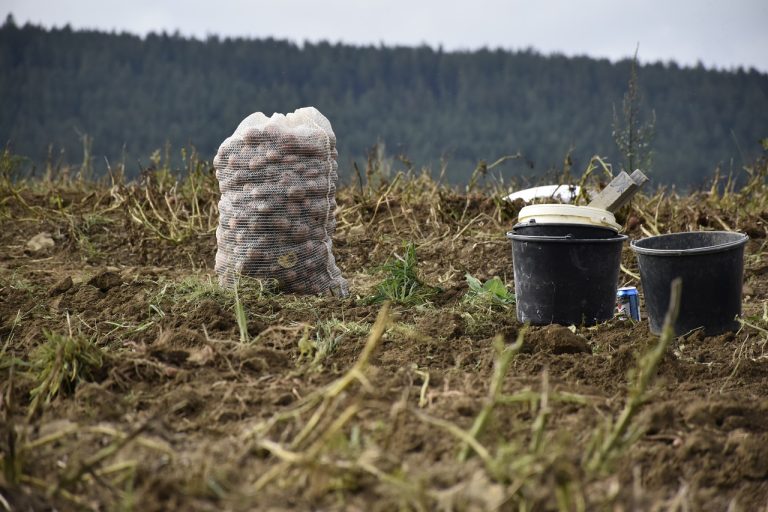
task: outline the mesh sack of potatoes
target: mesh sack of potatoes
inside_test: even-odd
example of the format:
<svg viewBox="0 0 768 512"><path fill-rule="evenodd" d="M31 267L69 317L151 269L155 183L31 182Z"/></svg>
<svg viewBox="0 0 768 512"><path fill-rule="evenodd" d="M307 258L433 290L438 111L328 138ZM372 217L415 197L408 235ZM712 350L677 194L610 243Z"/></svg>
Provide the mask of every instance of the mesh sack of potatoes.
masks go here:
<svg viewBox="0 0 768 512"><path fill-rule="evenodd" d="M274 114L271 118L258 111L244 119L232 135L222 143L213 162L221 192L215 270L222 286L232 287L244 276L265 280L275 280L282 291L304 294L331 293L340 296L348 295L348 287L337 266L332 251L332 236L335 230L335 196L338 173L336 139L329 121L315 108L309 107L287 114Z"/></svg>

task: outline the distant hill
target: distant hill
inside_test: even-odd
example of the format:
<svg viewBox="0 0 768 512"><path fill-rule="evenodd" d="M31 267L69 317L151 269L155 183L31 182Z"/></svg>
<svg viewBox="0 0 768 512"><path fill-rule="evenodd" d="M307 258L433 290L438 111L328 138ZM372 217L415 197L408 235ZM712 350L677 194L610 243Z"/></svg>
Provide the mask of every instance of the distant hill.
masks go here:
<svg viewBox="0 0 768 512"><path fill-rule="evenodd" d="M287 41L208 38L205 42L162 33L149 36L17 26L9 18L0 29L0 141L10 143L15 151L42 163L49 155L76 163L82 160L81 133L92 137L96 168L102 168L105 154L113 163L125 155L129 170L138 171L138 158L146 165L150 154L168 141L176 152L187 143L211 158L219 144L251 111L284 112L313 104L331 120L339 142L341 170L349 173L353 159L363 164L368 147L383 141L389 154L405 154L414 164L438 167L441 157L447 157L449 179L464 183L479 159L491 160L520 151L528 162L505 163L504 173L540 174L560 166L570 148L577 170L594 154L604 155L617 164L620 158L611 134L614 105L620 111L631 63L544 55L531 51L482 50L469 52L446 52L426 47L360 47L323 43L298 45ZM646 115L651 108L656 114L655 154L651 174L657 182L696 186L709 177L716 165L737 169L759 151L758 139L768 136L768 75L752 70L719 71L662 64L642 65L638 75Z"/></svg>

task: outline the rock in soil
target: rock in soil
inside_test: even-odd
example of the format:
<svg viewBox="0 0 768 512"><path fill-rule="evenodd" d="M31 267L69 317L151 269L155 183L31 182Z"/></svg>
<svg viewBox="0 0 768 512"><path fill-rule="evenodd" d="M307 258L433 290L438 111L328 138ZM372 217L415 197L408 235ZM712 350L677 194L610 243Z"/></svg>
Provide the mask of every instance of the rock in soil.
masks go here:
<svg viewBox="0 0 768 512"><path fill-rule="evenodd" d="M55 243L50 233L46 232L41 232L30 239L26 245L26 252L34 254L43 253L54 247Z"/></svg>

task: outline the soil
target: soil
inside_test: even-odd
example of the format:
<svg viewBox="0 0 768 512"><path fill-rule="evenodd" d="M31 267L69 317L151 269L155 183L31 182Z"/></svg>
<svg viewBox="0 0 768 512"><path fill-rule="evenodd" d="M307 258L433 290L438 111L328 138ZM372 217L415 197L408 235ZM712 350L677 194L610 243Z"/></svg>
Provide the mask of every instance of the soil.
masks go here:
<svg viewBox="0 0 768 512"><path fill-rule="evenodd" d="M180 242L169 241L141 228L119 207L102 214L110 221L85 230L89 245L76 241L68 217L42 214L48 196L28 190L23 193L27 208L10 196L3 198L9 213L0 226L0 334L2 338L0 448L6 468L0 480L0 494L13 510L275 510L512 509L523 499L533 510L557 510L559 497L592 510L765 510L768 503L768 335L755 326L709 338L696 331L676 338L665 353L629 434L600 471L588 470L587 457L594 436L624 409L640 357L659 342L643 321L614 320L593 327L555 326L530 327L502 382L501 393L528 398L497 405L477 440L505 464L499 477L477 455L458 461L462 443L445 424L469 431L487 401L497 359L496 334L510 348L522 329L513 309L476 306L465 299L467 272L482 280L498 275L512 287L511 254L505 235L521 205L501 205L485 194L464 195L442 189L431 201L409 199L403 191L381 202L344 188L339 195L339 227L333 244L337 261L353 292L347 299L244 293L248 338L243 342L231 294L216 292L214 271L215 235L197 232ZM105 353L102 369L33 410L31 391L38 382L29 364L37 347L46 343L46 332L86 337ZM383 306L367 300L381 276L376 269L401 249L403 239L416 241L421 279L442 290L430 305L392 307L388 328L366 364L360 363L370 330ZM746 255L744 317L759 327L768 296L764 211L752 216L713 210L691 197L692 212L667 213L667 230L705 228L716 219L751 233ZM73 218L118 204L114 197L86 191L65 193ZM532 448L543 395L549 396L542 448ZM26 241L43 231L51 233L55 246L30 254ZM333 396L328 389L358 364L363 376ZM643 212L630 216L631 237L642 237ZM632 253L626 247L623 262L629 272L637 272ZM641 285L630 274L622 273L622 284ZM335 431L333 421L353 415Z"/></svg>

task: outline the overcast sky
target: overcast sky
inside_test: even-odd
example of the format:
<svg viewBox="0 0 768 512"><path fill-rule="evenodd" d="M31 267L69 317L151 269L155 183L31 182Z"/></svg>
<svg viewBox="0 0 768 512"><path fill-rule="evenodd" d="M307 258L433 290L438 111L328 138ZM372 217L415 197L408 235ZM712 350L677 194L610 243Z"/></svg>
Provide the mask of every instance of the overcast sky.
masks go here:
<svg viewBox="0 0 768 512"><path fill-rule="evenodd" d="M768 71L768 0L513 0L473 0L460 2L447 0L278 0L271 1L221 0L204 1L121 0L0 0L0 12L12 13L19 25L28 21L47 26L61 26L69 22L73 27L125 31L144 35L151 31L176 31L202 38L208 35L284 38L299 42L324 40L361 44L441 45L447 50L483 47L517 49L532 47L544 53L606 57L613 60L631 56L638 42L640 59L645 62L673 60L684 65L694 65L699 61L708 67L731 69L740 66Z"/></svg>

